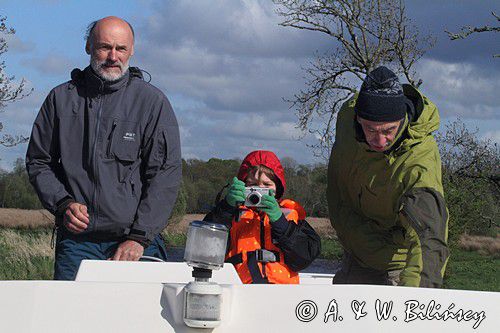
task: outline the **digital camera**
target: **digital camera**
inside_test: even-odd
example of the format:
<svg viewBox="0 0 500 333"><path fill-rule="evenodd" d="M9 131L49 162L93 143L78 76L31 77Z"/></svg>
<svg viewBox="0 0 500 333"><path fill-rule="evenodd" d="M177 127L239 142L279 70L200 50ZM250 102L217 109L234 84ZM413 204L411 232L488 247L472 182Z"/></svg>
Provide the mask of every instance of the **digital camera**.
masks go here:
<svg viewBox="0 0 500 333"><path fill-rule="evenodd" d="M261 207L265 206L261 203L262 196L265 195L270 195L270 190L269 188L259 187L245 187L245 193L244 191L245 199L244 206L249 207Z"/></svg>

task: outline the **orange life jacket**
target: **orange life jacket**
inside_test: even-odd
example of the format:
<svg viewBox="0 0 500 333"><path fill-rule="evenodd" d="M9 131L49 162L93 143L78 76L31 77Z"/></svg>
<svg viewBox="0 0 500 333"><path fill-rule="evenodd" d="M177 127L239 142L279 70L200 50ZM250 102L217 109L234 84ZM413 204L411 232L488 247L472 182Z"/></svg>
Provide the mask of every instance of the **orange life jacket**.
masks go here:
<svg viewBox="0 0 500 333"><path fill-rule="evenodd" d="M234 264L237 272L243 283L299 284L299 279L298 273L293 271L285 264L283 252L272 242L271 227L267 214L251 209L245 207L241 207L238 222L233 219L230 234L231 240L230 248L226 257L226 261ZM303 208L293 200L285 199L280 202L280 206L287 220L291 223L298 223L299 220L305 219L306 214Z"/></svg>

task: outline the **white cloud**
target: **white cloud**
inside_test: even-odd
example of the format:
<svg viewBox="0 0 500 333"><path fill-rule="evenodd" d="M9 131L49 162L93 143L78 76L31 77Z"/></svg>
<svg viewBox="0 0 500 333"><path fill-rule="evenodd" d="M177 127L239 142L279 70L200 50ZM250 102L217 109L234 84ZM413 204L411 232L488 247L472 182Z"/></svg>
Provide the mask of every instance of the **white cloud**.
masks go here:
<svg viewBox="0 0 500 333"><path fill-rule="evenodd" d="M251 114L245 117L242 117L234 122L231 127L227 130L227 134L232 137L249 138L253 140L257 139L262 140L293 141L299 138L300 134L300 130L297 129L295 123L283 121L270 122L265 116L255 114Z"/></svg>
<svg viewBox="0 0 500 333"><path fill-rule="evenodd" d="M299 90L303 85L300 67L306 62L293 59L279 58L249 58L226 55L217 55L199 46L188 43L178 48L167 45L160 45L154 50L138 57L139 65L152 73L153 82L163 87L166 91L184 95L189 98L202 101L208 106L219 109L232 110L239 112L246 111L251 109L263 112L285 106L281 97L289 96Z"/></svg>
<svg viewBox="0 0 500 333"><path fill-rule="evenodd" d="M500 82L498 78L499 71L487 72L482 68L470 63L448 63L431 59L421 61L418 67L419 74L423 78L424 83L421 89L438 107L442 115L447 116L459 116L465 118L499 119L500 113L500 97L498 93L500 90Z"/></svg>
<svg viewBox="0 0 500 333"><path fill-rule="evenodd" d="M488 131L483 134L483 139L490 140L495 143L500 144L500 130L495 130L497 131Z"/></svg>
<svg viewBox="0 0 500 333"><path fill-rule="evenodd" d="M34 42L21 40L18 35L14 34L1 34L1 37L5 39L7 43L8 47L8 52L13 53L26 53L31 52L35 50L35 46Z"/></svg>
<svg viewBox="0 0 500 333"><path fill-rule="evenodd" d="M46 76L54 76L67 75L75 66L76 61L73 60L68 57L58 54L50 53L40 57L35 57L27 59L22 60L22 64L29 67L33 68L38 71L42 74Z"/></svg>

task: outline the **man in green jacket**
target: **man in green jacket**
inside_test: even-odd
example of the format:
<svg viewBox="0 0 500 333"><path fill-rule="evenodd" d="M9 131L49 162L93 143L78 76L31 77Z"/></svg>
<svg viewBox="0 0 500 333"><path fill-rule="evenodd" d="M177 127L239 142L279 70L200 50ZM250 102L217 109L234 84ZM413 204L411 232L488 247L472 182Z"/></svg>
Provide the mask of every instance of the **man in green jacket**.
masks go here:
<svg viewBox="0 0 500 333"><path fill-rule="evenodd" d="M447 246L448 214L443 195L440 158L436 142L432 134L439 126L439 115L436 106L411 85L401 85L396 75L385 67L379 67L367 75L359 92L344 104L337 117L336 137L329 161L327 195L331 222L344 249L341 268L334 278L333 283L398 285L420 287L440 287L449 252Z"/></svg>

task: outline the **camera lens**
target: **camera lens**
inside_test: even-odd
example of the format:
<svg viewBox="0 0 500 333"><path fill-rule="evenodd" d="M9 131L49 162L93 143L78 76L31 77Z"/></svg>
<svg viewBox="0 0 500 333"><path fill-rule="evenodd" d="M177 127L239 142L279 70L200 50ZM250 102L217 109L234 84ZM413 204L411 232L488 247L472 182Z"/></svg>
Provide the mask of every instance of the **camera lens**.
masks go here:
<svg viewBox="0 0 500 333"><path fill-rule="evenodd" d="M260 196L256 194L250 194L247 198L249 202L253 205L257 205L260 201Z"/></svg>

